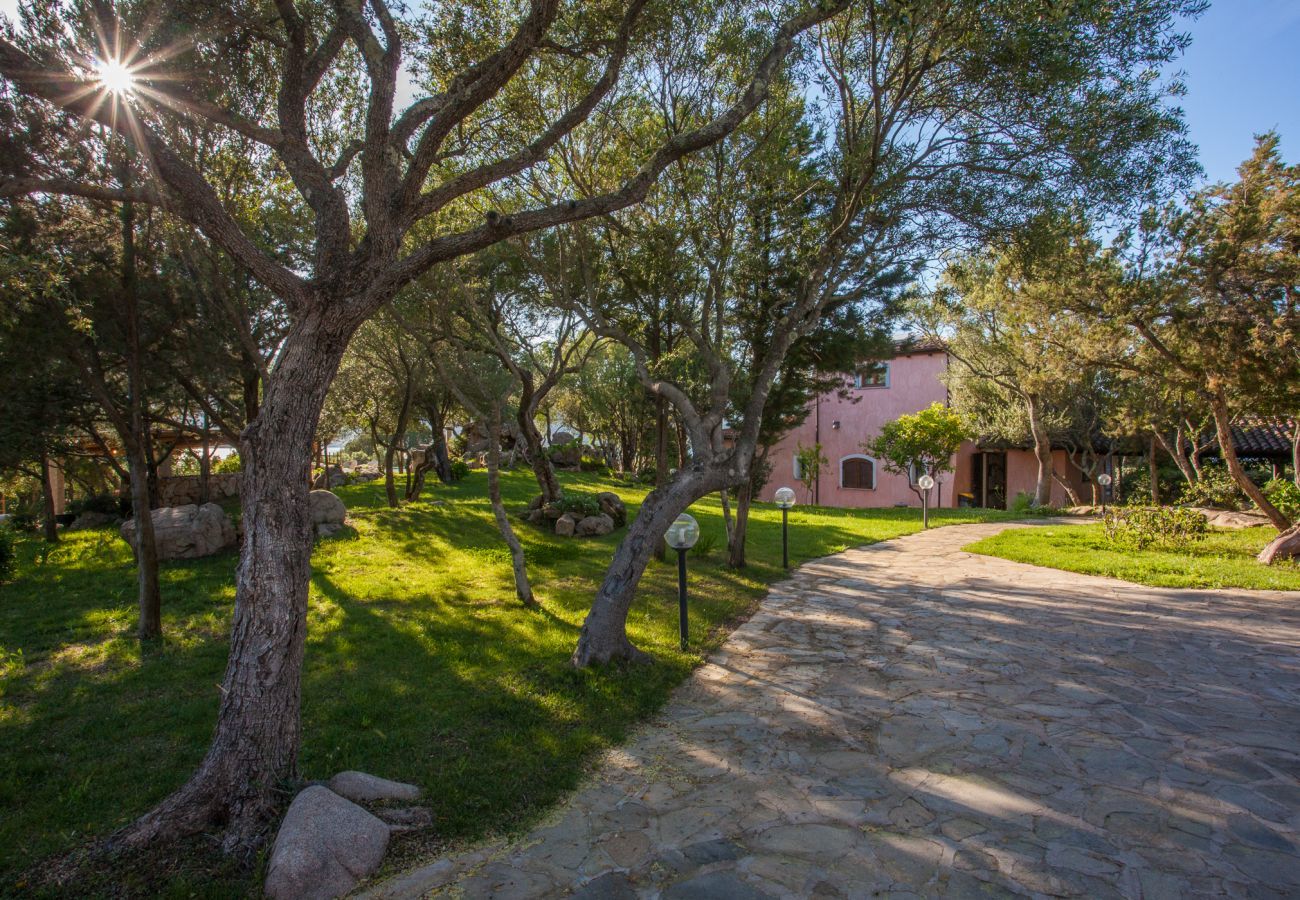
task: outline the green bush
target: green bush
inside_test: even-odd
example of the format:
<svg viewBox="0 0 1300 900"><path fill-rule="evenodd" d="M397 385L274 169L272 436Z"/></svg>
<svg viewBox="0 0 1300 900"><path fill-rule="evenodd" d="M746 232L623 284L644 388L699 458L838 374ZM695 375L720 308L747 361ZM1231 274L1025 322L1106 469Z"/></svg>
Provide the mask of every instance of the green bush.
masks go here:
<svg viewBox="0 0 1300 900"><path fill-rule="evenodd" d="M594 495L578 493L562 492L557 504L562 513L571 513L579 518L600 515L602 511L599 503Z"/></svg>
<svg viewBox="0 0 1300 900"><path fill-rule="evenodd" d="M1184 484L1179 500L1182 505L1211 507L1225 509L1238 509L1248 500L1224 465L1204 465L1201 471L1201 478L1196 484Z"/></svg>
<svg viewBox="0 0 1300 900"><path fill-rule="evenodd" d="M16 531L25 532L35 532L38 528L39 522L39 518L36 513L28 511L22 511L11 515L8 523L10 527Z"/></svg>
<svg viewBox="0 0 1300 900"><path fill-rule="evenodd" d="M1018 515L1031 515L1039 512L1039 508L1034 503L1034 495L1029 492L1020 492L1014 498L1008 508L1009 511Z"/></svg>
<svg viewBox="0 0 1300 900"><path fill-rule="evenodd" d="M8 528L0 528L0 583L10 581L15 571L16 561L13 532Z"/></svg>
<svg viewBox="0 0 1300 900"><path fill-rule="evenodd" d="M216 462L212 469L215 474L233 474L242 471L242 462L237 452L233 452L229 455Z"/></svg>
<svg viewBox="0 0 1300 900"><path fill-rule="evenodd" d="M121 501L118 497L108 494L100 494L71 501L68 505L68 512L78 516L84 512L89 512L113 515L121 515Z"/></svg>
<svg viewBox="0 0 1300 900"><path fill-rule="evenodd" d="M699 537L695 545L691 548L691 552L696 556L702 558L706 558L712 555L718 544L718 537L716 533L708 532L702 532Z"/></svg>
<svg viewBox="0 0 1300 900"><path fill-rule="evenodd" d="M1283 478L1274 478L1265 483L1262 489L1267 499L1283 514L1294 521L1300 519L1300 489L1292 480Z"/></svg>
<svg viewBox="0 0 1300 900"><path fill-rule="evenodd" d="M470 473L471 469L468 463L461 459L451 461L449 468L450 477L452 482L457 482L467 477Z"/></svg>
<svg viewBox="0 0 1300 900"><path fill-rule="evenodd" d="M1207 519L1196 510L1183 507L1126 506L1108 508L1104 521L1105 535L1114 546L1138 550L1156 547L1167 549L1184 549L1192 543L1205 537L1208 532Z"/></svg>
<svg viewBox="0 0 1300 900"><path fill-rule="evenodd" d="M605 460L595 456L587 455L580 456L579 465L580 471L589 472L595 472L601 474L609 474L609 467Z"/></svg>

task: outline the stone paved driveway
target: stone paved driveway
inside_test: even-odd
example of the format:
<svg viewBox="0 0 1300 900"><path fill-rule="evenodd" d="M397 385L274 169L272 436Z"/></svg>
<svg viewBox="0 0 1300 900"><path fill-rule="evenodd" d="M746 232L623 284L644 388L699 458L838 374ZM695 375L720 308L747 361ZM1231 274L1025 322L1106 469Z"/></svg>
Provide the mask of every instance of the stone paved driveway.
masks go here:
<svg viewBox="0 0 1300 900"><path fill-rule="evenodd" d="M439 860L375 888L377 896L541 897L545 896L701 898L1033 895L1148 898L1300 896L1300 594L1152 589L965 554L959 548L1006 525L945 527L813 562L782 584L650 724L545 824L522 839Z"/></svg>

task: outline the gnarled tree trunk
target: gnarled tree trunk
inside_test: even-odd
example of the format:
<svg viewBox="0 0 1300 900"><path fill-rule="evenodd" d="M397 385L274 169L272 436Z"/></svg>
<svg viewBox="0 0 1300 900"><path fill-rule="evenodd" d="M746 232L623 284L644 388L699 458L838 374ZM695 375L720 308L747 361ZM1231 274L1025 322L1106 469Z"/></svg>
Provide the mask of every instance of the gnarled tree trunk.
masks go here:
<svg viewBox="0 0 1300 900"><path fill-rule="evenodd" d="M747 565L746 556L747 524L752 500L752 480L746 480L737 489L737 498L735 514L735 520L728 557L728 565L732 568L743 568Z"/></svg>
<svg viewBox="0 0 1300 900"><path fill-rule="evenodd" d="M1053 463L1050 438L1042 422L1039 400L1036 396L1030 395L1025 397L1025 401L1033 445L1033 451L1038 464L1034 501L1035 506L1049 506L1051 499L1051 487L1053 472Z"/></svg>
<svg viewBox="0 0 1300 900"><path fill-rule="evenodd" d="M626 633L626 619L639 581L657 546L662 543L667 527L696 500L725 486L729 479L724 467L696 463L680 470L668 483L658 486L646 498L615 553L585 621L571 662L579 667L616 660L645 661L649 657L630 643Z"/></svg>
<svg viewBox="0 0 1300 900"><path fill-rule="evenodd" d="M50 462L46 452L42 447L39 461L41 476L41 485L44 514L42 522L43 536L46 541L52 543L58 542L59 538L52 479L50 472Z"/></svg>
<svg viewBox="0 0 1300 900"><path fill-rule="evenodd" d="M1286 532L1292 524L1288 517L1275 507L1249 477L1240 462L1232 440L1230 417L1226 400L1221 390L1215 392L1211 400L1211 410L1213 415L1220 452L1232 477L1243 491L1280 532Z"/></svg>
<svg viewBox="0 0 1300 900"><path fill-rule="evenodd" d="M207 755L191 779L168 799L120 833L117 839L131 847L180 836L216 825L226 826L225 850L246 850L256 845L277 805L276 787L296 774L300 735L301 670L305 640L312 532L308 495L312 444L321 407L354 325L331 315L328 310L310 312L287 336L257 418L244 430L239 447L243 464L240 495L243 509L244 539L236 575L236 595L228 662L221 688L217 724Z"/></svg>
<svg viewBox="0 0 1300 900"><path fill-rule="evenodd" d="M510 551L515 588L517 597L524 606L531 607L536 605L527 574L525 556L522 546L512 528L502 499L500 484L500 436L502 428L502 412L499 403L492 407L490 418L490 428L486 462L490 501L497 526Z"/></svg>

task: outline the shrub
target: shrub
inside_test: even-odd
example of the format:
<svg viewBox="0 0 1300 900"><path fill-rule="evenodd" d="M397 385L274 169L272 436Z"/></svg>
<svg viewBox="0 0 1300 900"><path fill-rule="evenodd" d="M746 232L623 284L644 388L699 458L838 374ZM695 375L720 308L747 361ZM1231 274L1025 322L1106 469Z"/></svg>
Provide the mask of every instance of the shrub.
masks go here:
<svg viewBox="0 0 1300 900"><path fill-rule="evenodd" d="M586 472L595 472L601 474L609 474L609 467L605 460L595 456L587 455L582 455L579 461L579 470Z"/></svg>
<svg viewBox="0 0 1300 900"><path fill-rule="evenodd" d="M113 515L120 515L121 501L118 497L108 494L100 494L71 501L68 505L68 512L78 516L84 512L89 512Z"/></svg>
<svg viewBox="0 0 1300 900"><path fill-rule="evenodd" d="M1290 479L1274 478L1265 483L1262 489L1267 499L1283 514L1294 521L1300 518L1300 488Z"/></svg>
<svg viewBox="0 0 1300 900"><path fill-rule="evenodd" d="M35 513L28 511L22 511L11 515L8 523L11 528L17 531L26 532L34 532L38 529L39 521L38 517Z"/></svg>
<svg viewBox="0 0 1300 900"><path fill-rule="evenodd" d="M1181 507L1128 506L1108 508L1104 521L1105 535L1112 544L1129 549L1140 550L1155 546L1170 549L1183 549L1206 535L1208 531L1206 518L1197 510Z"/></svg>
<svg viewBox="0 0 1300 900"><path fill-rule="evenodd" d="M1207 465L1202 467L1201 478L1197 483L1184 485L1180 498L1180 504L1188 506L1201 506L1228 509L1238 509L1248 500L1224 465Z"/></svg>
<svg viewBox="0 0 1300 900"><path fill-rule="evenodd" d="M1028 492L1019 492L1008 507L1009 511L1018 515L1029 515L1036 511L1033 494Z"/></svg>
<svg viewBox="0 0 1300 900"><path fill-rule="evenodd" d="M702 532L699 537L695 545L691 548L691 552L698 557L705 558L711 556L718 544L718 539L717 534L710 532Z"/></svg>
<svg viewBox="0 0 1300 900"><path fill-rule="evenodd" d="M461 459L451 461L449 468L450 477L452 482L457 482L463 479L469 475L471 470L470 465Z"/></svg>
<svg viewBox="0 0 1300 900"><path fill-rule="evenodd" d="M600 515L602 511L599 503L595 496L586 494L562 492L557 503L562 513L571 513L579 518Z"/></svg>
<svg viewBox="0 0 1300 900"><path fill-rule="evenodd" d="M215 474L233 474L242 471L242 462L237 452L233 452L226 457L219 460L213 465L212 470Z"/></svg>
<svg viewBox="0 0 1300 900"><path fill-rule="evenodd" d="M10 580L14 573L16 563L13 532L7 528L0 528L0 582L6 582Z"/></svg>
<svg viewBox="0 0 1300 900"><path fill-rule="evenodd" d="M651 466L646 466L638 470L636 477L639 482L646 484L651 484L655 482L657 475L655 467Z"/></svg>

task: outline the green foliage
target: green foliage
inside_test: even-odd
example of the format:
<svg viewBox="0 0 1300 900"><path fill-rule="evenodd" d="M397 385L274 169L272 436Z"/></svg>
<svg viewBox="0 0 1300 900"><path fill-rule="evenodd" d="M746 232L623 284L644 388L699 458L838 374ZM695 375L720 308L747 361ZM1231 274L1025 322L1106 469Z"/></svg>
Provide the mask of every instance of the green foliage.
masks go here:
<svg viewBox="0 0 1300 900"><path fill-rule="evenodd" d="M9 528L0 527L0 583L9 581L13 576L16 568L15 547L15 536ZM4 671L1 666L0 671Z"/></svg>
<svg viewBox="0 0 1300 900"><path fill-rule="evenodd" d="M567 491L562 492L557 502L562 513L571 513L580 518L599 515L601 511L599 502L594 495Z"/></svg>
<svg viewBox="0 0 1300 900"><path fill-rule="evenodd" d="M695 545L691 549L692 555L702 558L710 557L716 549L719 543L717 532L702 530Z"/></svg>
<svg viewBox="0 0 1300 900"><path fill-rule="evenodd" d="M810 446L806 446L801 443L797 446L795 457L799 464L800 480L808 495L810 504L813 499L815 485L823 468L829 464L829 460L824 456L822 444L816 443Z"/></svg>
<svg viewBox="0 0 1300 900"><path fill-rule="evenodd" d="M24 510L11 514L8 524L14 530L20 532L35 532L39 524L39 519L37 513L30 511Z"/></svg>
<svg viewBox="0 0 1300 900"><path fill-rule="evenodd" d="M864 450L882 460L887 470L896 473L906 473L912 468L933 474L952 471L953 456L963 442L974 436L962 415L941 403L935 402L925 409L913 414L904 414L883 426L879 435L863 445Z"/></svg>
<svg viewBox="0 0 1300 900"><path fill-rule="evenodd" d="M1183 507L1153 506L1122 506L1109 508L1105 515L1104 526L1106 537L1116 547L1139 550L1154 547L1177 550L1184 549L1194 542L1203 539L1208 532L1207 519L1195 510Z"/></svg>
<svg viewBox="0 0 1300 900"><path fill-rule="evenodd" d="M1181 504L1187 506L1200 506L1224 509L1237 509L1247 502L1246 496L1228 471L1226 467L1221 465L1203 465L1201 471L1201 477L1197 482L1190 484L1184 483L1179 498ZM1140 486L1145 490L1146 480L1144 471Z"/></svg>
<svg viewBox="0 0 1300 900"><path fill-rule="evenodd" d="M89 512L112 515L120 515L122 511L122 500L116 496L108 494L97 494L89 497L79 498L70 502L67 508L69 513L78 515L84 512Z"/></svg>
<svg viewBox="0 0 1300 900"><path fill-rule="evenodd" d="M233 474L242 471L242 462L237 451L232 453L216 462L212 467L212 471L217 474Z"/></svg>
<svg viewBox="0 0 1300 900"><path fill-rule="evenodd" d="M601 474L609 474L609 467L604 459L596 456L588 455L582 455L579 461L579 470L585 472L591 472Z"/></svg>
<svg viewBox="0 0 1300 900"><path fill-rule="evenodd" d="M1293 521L1300 521L1300 489L1292 480L1284 478L1274 478L1265 483L1262 488L1268 500L1281 512Z"/></svg>
<svg viewBox="0 0 1300 900"><path fill-rule="evenodd" d="M963 548L967 551L999 557L1008 560L1086 574L1110 577L1158 587L1187 588L1227 588L1300 591L1300 565L1285 561L1268 567L1257 562L1255 556L1277 533L1270 527L1215 531L1181 550L1151 547L1140 551L1114 545L1106 536L1103 524L1009 529Z"/></svg>
<svg viewBox="0 0 1300 900"><path fill-rule="evenodd" d="M1021 517L1040 514L1044 508L1035 505L1033 492L1018 492L1012 500L1008 507L1008 511L1016 516Z"/></svg>
<svg viewBox="0 0 1300 900"><path fill-rule="evenodd" d="M471 471L469 464L462 459L451 460L449 467L449 473L452 483L458 482L467 477Z"/></svg>

